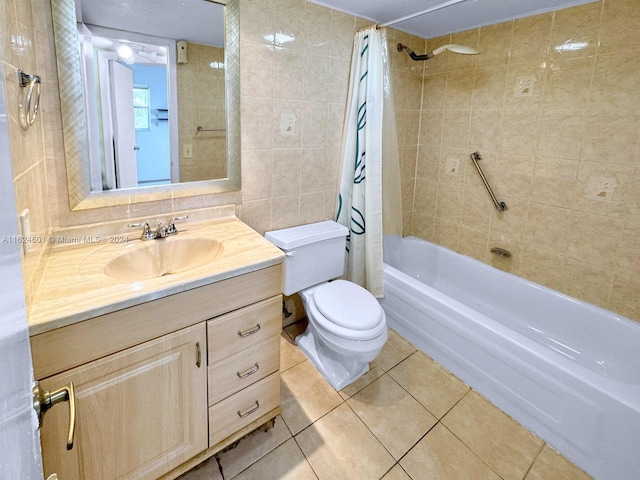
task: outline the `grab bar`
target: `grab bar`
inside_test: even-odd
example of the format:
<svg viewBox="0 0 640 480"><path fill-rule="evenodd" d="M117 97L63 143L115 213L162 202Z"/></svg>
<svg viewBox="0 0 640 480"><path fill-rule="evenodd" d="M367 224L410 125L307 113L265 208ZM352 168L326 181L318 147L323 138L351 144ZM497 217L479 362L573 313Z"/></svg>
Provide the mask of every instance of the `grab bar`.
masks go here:
<svg viewBox="0 0 640 480"><path fill-rule="evenodd" d="M486 189L492 200L495 206L498 211L504 211L508 209L505 202L498 202L490 186L479 165L477 162L483 158L479 152L475 152L469 155L482 180Z"/></svg>

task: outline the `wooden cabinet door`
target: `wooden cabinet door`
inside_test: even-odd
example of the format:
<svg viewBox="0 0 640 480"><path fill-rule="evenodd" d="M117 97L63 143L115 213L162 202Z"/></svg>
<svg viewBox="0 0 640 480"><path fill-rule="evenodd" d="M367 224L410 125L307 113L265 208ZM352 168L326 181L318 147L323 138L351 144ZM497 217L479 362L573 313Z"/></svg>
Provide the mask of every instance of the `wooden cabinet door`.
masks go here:
<svg viewBox="0 0 640 480"><path fill-rule="evenodd" d="M205 324L201 323L40 381L43 389L53 390L72 381L75 387L76 407L75 443L72 450L66 451L66 441L69 410L66 403L58 404L44 416L41 434L45 477L55 472L63 480L155 479L207 448L208 444L207 423L207 381Z"/></svg>

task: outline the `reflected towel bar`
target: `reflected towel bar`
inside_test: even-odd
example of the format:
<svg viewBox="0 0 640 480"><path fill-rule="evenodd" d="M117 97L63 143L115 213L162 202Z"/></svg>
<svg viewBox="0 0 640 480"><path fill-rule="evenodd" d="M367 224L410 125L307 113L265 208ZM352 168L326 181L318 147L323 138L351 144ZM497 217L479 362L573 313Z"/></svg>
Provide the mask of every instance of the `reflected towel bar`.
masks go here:
<svg viewBox="0 0 640 480"><path fill-rule="evenodd" d="M479 152L475 152L469 155L482 180L486 189L492 200L495 206L498 211L503 211L507 210L507 206L505 202L498 202L491 188L478 163L478 161L483 158Z"/></svg>
<svg viewBox="0 0 640 480"><path fill-rule="evenodd" d="M223 128L221 129L208 129L201 126L197 126L197 131L200 132L224 132L227 130Z"/></svg>

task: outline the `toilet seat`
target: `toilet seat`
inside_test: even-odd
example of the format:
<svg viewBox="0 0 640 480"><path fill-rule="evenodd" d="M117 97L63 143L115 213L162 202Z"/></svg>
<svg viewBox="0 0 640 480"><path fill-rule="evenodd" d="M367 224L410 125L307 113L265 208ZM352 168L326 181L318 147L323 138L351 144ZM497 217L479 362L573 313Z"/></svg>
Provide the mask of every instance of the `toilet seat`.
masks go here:
<svg viewBox="0 0 640 480"><path fill-rule="evenodd" d="M310 301L307 306L309 310L308 314L319 328L327 333L346 339L361 341L373 339L383 334L386 330L385 314L375 297L368 291L356 284L341 279L320 285L312 289Z"/></svg>

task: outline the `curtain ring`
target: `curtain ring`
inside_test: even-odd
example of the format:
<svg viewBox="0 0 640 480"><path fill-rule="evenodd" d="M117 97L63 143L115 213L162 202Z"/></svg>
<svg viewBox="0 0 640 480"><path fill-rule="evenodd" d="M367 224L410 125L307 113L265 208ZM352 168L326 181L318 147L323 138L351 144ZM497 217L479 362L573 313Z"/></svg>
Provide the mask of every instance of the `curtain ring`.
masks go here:
<svg viewBox="0 0 640 480"><path fill-rule="evenodd" d="M20 111L20 118L22 126L25 129L34 124L38 115L40 98L41 80L40 76L26 73L18 69L19 85L23 88L27 88L26 100L25 102L24 111Z"/></svg>

